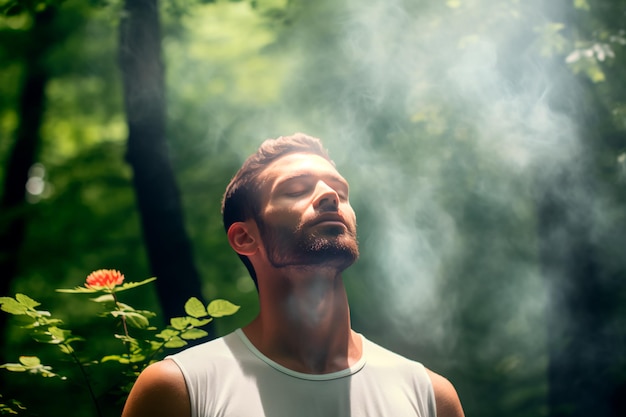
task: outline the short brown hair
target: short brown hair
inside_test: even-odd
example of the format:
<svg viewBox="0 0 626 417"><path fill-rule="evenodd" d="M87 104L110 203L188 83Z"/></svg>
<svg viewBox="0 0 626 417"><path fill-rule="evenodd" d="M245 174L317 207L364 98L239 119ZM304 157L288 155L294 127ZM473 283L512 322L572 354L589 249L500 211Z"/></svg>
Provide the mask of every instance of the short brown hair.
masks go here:
<svg viewBox="0 0 626 417"><path fill-rule="evenodd" d="M302 133L296 133L290 136L282 136L275 139L268 139L263 142L255 153L248 157L241 167L233 177L226 188L222 201L221 207L224 227L227 232L233 223L253 219L258 219L260 212L260 196L258 192L260 185L258 179L265 168L274 161L286 155L294 153L309 153L318 155L324 158L334 165L327 152L319 139ZM256 274L252 265L247 257L243 255L239 255L251 276L258 289Z"/></svg>

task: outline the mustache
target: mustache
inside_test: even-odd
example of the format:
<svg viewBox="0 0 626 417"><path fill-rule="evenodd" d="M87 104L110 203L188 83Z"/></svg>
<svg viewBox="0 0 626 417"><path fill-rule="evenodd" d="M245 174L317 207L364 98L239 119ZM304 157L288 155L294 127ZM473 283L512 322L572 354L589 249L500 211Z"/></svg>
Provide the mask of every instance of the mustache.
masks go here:
<svg viewBox="0 0 626 417"><path fill-rule="evenodd" d="M355 239L357 235L357 228L356 221L350 218L345 216L340 212L336 211L330 212L324 212L319 214L312 218L307 220L300 224L297 228L297 232L301 232L306 229L313 227L320 223L328 221L333 222L338 222L342 224L345 228L347 234L353 236Z"/></svg>
<svg viewBox="0 0 626 417"><path fill-rule="evenodd" d="M311 226L327 221L331 221L340 222L347 226L347 222L344 216L339 212L334 211L332 212L328 212L322 213L316 216L312 219L304 223L305 226Z"/></svg>

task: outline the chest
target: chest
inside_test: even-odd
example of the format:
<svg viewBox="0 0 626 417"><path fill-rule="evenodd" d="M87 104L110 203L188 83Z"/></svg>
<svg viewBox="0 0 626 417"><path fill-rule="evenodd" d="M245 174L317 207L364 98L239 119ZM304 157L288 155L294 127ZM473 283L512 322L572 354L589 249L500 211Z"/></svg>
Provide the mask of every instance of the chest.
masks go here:
<svg viewBox="0 0 626 417"><path fill-rule="evenodd" d="M303 380L285 375L272 369L246 373L232 372L226 377L214 382L214 386L199 394L195 405L198 411L197 417L390 417L399 417L406 416L427 417L422 406L423 401L411 380L400 377L391 378L383 372L371 372L365 369L352 376L330 380L319 381Z"/></svg>

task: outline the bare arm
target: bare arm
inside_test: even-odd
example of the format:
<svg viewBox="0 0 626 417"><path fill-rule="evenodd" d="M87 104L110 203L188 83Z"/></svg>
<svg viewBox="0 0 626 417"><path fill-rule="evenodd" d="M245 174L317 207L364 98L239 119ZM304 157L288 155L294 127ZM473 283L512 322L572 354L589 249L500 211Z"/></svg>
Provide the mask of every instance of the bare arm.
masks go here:
<svg viewBox="0 0 626 417"><path fill-rule="evenodd" d="M183 375L177 365L171 360L165 360L150 365L143 371L135 383L130 393L122 413L122 417L191 417L191 408L188 393Z"/></svg>
<svg viewBox="0 0 626 417"><path fill-rule="evenodd" d="M464 417L464 413L457 393L454 387L446 378L427 369L427 371L432 383L435 396L436 404L437 417Z"/></svg>

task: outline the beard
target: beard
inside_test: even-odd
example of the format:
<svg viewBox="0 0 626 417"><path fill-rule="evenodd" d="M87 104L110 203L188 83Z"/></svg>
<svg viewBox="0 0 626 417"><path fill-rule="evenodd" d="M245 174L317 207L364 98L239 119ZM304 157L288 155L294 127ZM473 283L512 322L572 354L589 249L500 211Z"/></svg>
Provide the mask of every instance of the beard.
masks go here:
<svg viewBox="0 0 626 417"><path fill-rule="evenodd" d="M266 249L269 261L273 267L278 268L293 266L327 266L335 268L339 271L343 271L357 260L359 256L359 249L355 231L351 228L346 229L339 227L320 228L315 231L305 231L301 225L295 228L286 226L270 225L259 218L257 222L262 240Z"/></svg>

